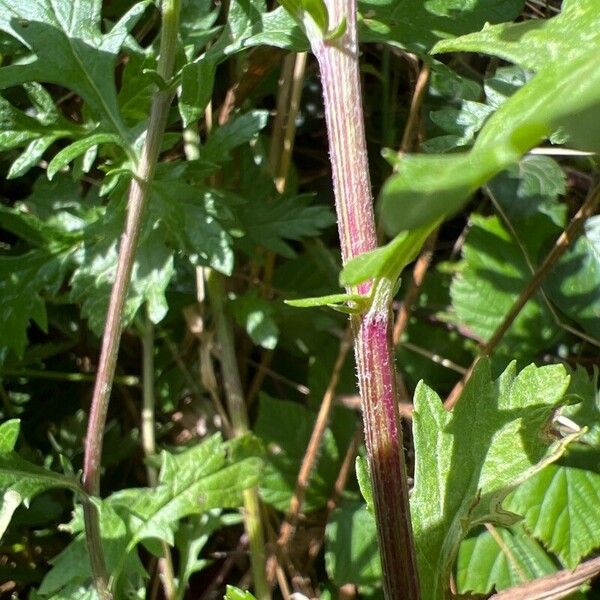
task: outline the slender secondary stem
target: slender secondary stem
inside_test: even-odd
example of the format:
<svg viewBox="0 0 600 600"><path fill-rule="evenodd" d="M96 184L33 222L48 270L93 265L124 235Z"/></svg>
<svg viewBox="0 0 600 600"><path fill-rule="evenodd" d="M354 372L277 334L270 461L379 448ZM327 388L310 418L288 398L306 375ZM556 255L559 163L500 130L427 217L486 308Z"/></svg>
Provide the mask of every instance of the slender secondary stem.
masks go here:
<svg viewBox="0 0 600 600"><path fill-rule="evenodd" d="M215 272L209 272L207 280L207 291L212 310L220 352L220 361L228 409L234 436L239 436L249 432L249 421L237 362L231 321L226 313L225 302L225 293L223 277ZM270 600L271 594L265 573L266 557L264 535L260 514L260 502L257 488L253 487L245 490L243 495L245 527L248 535L250 555L255 594L258 600Z"/></svg>
<svg viewBox="0 0 600 600"><path fill-rule="evenodd" d="M154 96L144 145L129 192L128 208L124 231L121 240L116 274L111 293L103 338L98 371L94 389L85 445L83 476L84 489L92 496L99 496L100 471L103 435L112 385L114 377L122 328L123 313L134 262L135 254L142 227L142 220L158 158L167 118L173 95L169 90L157 90ZM160 54L158 64L158 73L166 82L172 77L179 23L180 0L163 0ZM86 528L86 537L96 586L102 600L111 598L99 531L98 515L94 505L87 501L84 505L84 516Z"/></svg>
<svg viewBox="0 0 600 600"><path fill-rule="evenodd" d="M143 403L141 417L141 434L143 450L147 459L156 456L155 412L154 369L154 353L155 347L154 326L149 318L140 334L142 348ZM168 544L162 541L163 556L158 561L164 593L166 600L173 600L176 596L176 589L171 550ZM147 468L147 476L150 487L155 487L158 482L158 475L155 467L148 463Z"/></svg>
<svg viewBox="0 0 600 600"><path fill-rule="evenodd" d="M375 300L366 314L353 316L352 324L359 385L362 402L365 435L374 496L375 512L383 572L383 584L386 598L414 600L420 597L417 567L410 519L408 489L401 430L397 405L396 377L391 338L391 282L386 282L390 289L376 291ZM312 49L319 63L323 91L339 231L343 262L375 248L377 243L364 125L359 71L355 0L326 0L331 25L335 27L343 18L347 21L344 35L334 40L325 40L310 19L305 20ZM357 290L362 293L368 292L370 284L364 284Z"/></svg>

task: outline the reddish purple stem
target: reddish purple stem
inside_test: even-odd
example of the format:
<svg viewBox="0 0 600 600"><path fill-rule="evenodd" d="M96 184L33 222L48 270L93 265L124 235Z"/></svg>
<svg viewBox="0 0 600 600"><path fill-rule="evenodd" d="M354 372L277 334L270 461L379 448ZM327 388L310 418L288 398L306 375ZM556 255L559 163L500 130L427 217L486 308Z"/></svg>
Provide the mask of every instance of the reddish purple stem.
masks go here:
<svg viewBox="0 0 600 600"><path fill-rule="evenodd" d="M397 403L396 378L391 337L391 296L383 302L375 301L367 313L352 317L355 351L363 412L365 436L372 482L378 535L384 579L384 590L387 600L417 600L420 596L416 560L410 518L407 478ZM307 17L306 25L313 51L319 63L324 99L337 215L343 262L377 247L376 232L364 126L358 56L355 0L326 0L331 27L336 27L345 17L347 29L342 37L329 41L324 40ZM359 292L368 293L371 283L360 285Z"/></svg>

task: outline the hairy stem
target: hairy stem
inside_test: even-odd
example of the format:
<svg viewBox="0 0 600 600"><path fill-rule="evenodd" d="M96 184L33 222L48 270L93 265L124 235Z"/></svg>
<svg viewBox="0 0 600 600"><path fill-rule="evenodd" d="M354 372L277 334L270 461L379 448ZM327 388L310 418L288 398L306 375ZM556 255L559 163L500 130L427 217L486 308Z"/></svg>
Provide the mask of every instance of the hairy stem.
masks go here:
<svg viewBox="0 0 600 600"><path fill-rule="evenodd" d="M352 323L359 385L362 402L365 436L373 489L378 536L382 562L384 592L388 600L419 598L420 593L410 517L407 479L397 402L396 377L391 338L391 282L390 290L376 290L376 300L366 314L353 316ZM342 258L344 262L377 246L377 242L365 136L359 71L355 0L327 0L331 27L336 27L345 17L346 29L344 35L334 40L325 41L310 19L305 19L312 49L318 60L322 82ZM369 283L353 291L368 292Z"/></svg>
<svg viewBox="0 0 600 600"><path fill-rule="evenodd" d="M87 493L93 496L99 496L100 471L103 435L112 385L114 378L123 319L123 314L137 246L141 230L144 210L155 171L173 92L157 90L154 96L144 145L129 192L128 209L124 230L121 240L116 274L111 293L103 338L98 371L95 383L85 445L83 484ZM164 0L162 7L162 29L158 73L166 82L172 77L179 23L180 0ZM102 600L111 598L99 532L98 515L93 503L84 503L84 514L88 546L95 583Z"/></svg>
<svg viewBox="0 0 600 600"><path fill-rule="evenodd" d="M223 277L215 272L209 272L207 279L207 291L212 310L220 352L220 361L228 409L234 436L239 436L249 432L249 421L237 362L231 321L226 313L225 302L225 291ZM246 489L243 494L245 527L248 535L251 564L254 584L254 591L258 600L270 600L271 595L265 572L266 558L264 535L260 513L260 504L257 487Z"/></svg>

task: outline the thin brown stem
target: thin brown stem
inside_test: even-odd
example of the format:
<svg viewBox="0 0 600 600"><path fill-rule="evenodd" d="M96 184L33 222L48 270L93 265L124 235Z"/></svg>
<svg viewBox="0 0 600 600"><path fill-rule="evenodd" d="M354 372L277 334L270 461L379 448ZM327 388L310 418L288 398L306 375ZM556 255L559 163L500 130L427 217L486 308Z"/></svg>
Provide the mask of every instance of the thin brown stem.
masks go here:
<svg viewBox="0 0 600 600"><path fill-rule="evenodd" d="M430 65L424 64L420 71L416 82L409 112L409 116L406 123L400 148L400 151L404 153L412 151L415 147L415 142L420 125L421 110L430 74Z"/></svg>
<svg viewBox="0 0 600 600"><path fill-rule="evenodd" d="M393 334L393 342L395 346L399 345L402 335L406 329L409 321L411 308L418 297L433 256L433 252L437 240L438 230L436 229L428 238L414 266L410 286L405 295L401 305L397 313Z"/></svg>
<svg viewBox="0 0 600 600"><path fill-rule="evenodd" d="M540 266L536 270L528 284L515 301L509 312L505 316L488 341L481 346L481 355L488 356L494 351L521 311L541 285L544 279L576 237L585 220L594 214L600 202L600 186L596 186L590 193L563 233L558 238L553 247ZM444 404L447 409L451 409L457 402L470 376L479 357L473 363L464 377L454 387Z"/></svg>
<svg viewBox="0 0 600 600"><path fill-rule="evenodd" d="M123 322L123 313L140 233L142 228L143 215L156 167L169 109L174 94L170 91L157 90L154 95L145 143L130 188L126 221L120 247L116 274L111 293L103 338L99 364L92 401L85 445L83 476L83 487L90 496L99 496L100 473L103 435L114 377ZM83 507L87 542L96 586L101 600L111 599L101 541L97 510L91 502L86 502ZM157 73L166 81L170 80L173 70L179 24L180 0L163 0L160 54Z"/></svg>
<svg viewBox="0 0 600 600"><path fill-rule="evenodd" d="M311 474L315 466L318 457L320 446L328 424L331 411L333 404L334 396L347 355L351 347L351 332L349 328L341 343L338 355L327 387L321 402L320 408L300 468L296 481L294 492L284 521L280 529L279 538L277 542L282 552L286 552L295 530L299 514L302 509Z"/></svg>

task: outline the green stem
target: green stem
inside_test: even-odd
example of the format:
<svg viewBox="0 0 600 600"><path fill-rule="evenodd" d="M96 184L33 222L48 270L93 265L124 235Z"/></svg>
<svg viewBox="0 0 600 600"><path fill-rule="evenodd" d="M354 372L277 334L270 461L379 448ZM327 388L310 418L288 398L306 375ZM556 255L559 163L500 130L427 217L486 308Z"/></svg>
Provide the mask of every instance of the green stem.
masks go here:
<svg viewBox="0 0 600 600"><path fill-rule="evenodd" d="M85 445L83 483L86 492L92 496L99 496L100 473L103 435L115 371L122 328L124 307L143 221L143 215L156 168L169 110L173 96L173 92L157 90L154 95L145 143L130 187L126 223L121 241L116 275L111 294L103 338L98 371L92 401ZM163 0L160 54L158 64L158 73L166 82L172 77L179 24L180 0ZM88 550L90 556L94 579L101 600L108 600L112 598L108 585L108 580L101 541L91 533L99 533L98 514L91 503L85 503L84 508L84 518L86 527Z"/></svg>
<svg viewBox="0 0 600 600"><path fill-rule="evenodd" d="M211 270L207 277L207 286L208 298L211 304L220 350L220 359L227 404L233 430L234 437L243 435L249 431L249 421L236 357L232 325L225 308L225 290L223 276ZM245 526L249 539L249 546L254 585L254 591L258 600L270 600L271 594L266 575L266 556L263 530L260 513L260 502L258 494L258 490L255 486L244 491L244 509Z"/></svg>
<svg viewBox="0 0 600 600"><path fill-rule="evenodd" d="M141 419L141 433L143 450L147 459L156 455L155 416L154 367L154 326L148 318L146 325L141 329L140 336L142 347L143 400ZM159 568L166 600L173 600L176 596L176 587L171 550L168 544L162 541L163 556L159 561ZM148 482L151 487L156 487L158 479L156 469L148 463L147 471Z"/></svg>
<svg viewBox="0 0 600 600"><path fill-rule="evenodd" d="M52 380L74 382L90 382L95 381L97 375L82 373L71 373L47 370L40 370L23 368L21 369L2 369L0 372L0 378L6 378L10 377L19 378L31 378ZM114 377L113 382L119 385L130 386L138 386L140 382L138 377L131 375L119 376Z"/></svg>

